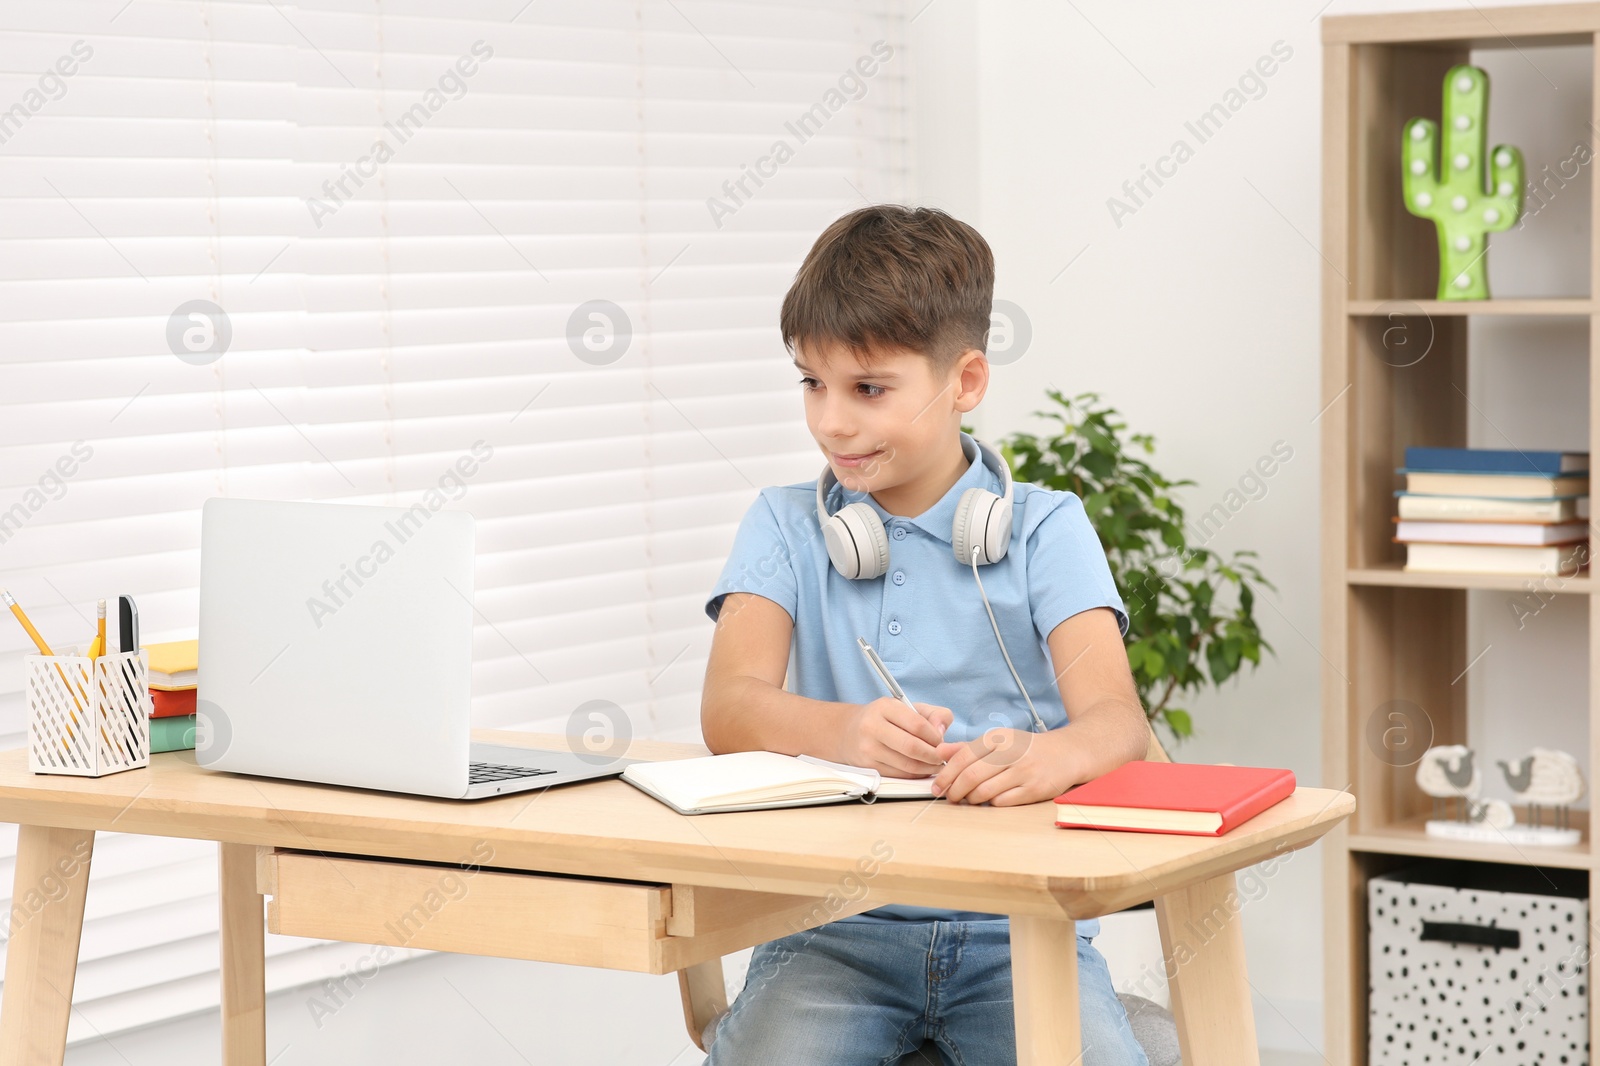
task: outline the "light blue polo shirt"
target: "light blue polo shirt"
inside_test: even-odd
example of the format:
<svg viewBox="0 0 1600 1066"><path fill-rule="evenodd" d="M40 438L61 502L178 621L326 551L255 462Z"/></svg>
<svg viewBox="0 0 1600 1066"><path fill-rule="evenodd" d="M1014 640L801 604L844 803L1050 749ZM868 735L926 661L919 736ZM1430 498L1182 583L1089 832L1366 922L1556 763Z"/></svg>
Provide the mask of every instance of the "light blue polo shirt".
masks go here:
<svg viewBox="0 0 1600 1066"><path fill-rule="evenodd" d="M975 485L1001 495L1003 483L979 458L926 512L914 517L891 516L871 495L835 485L827 497L830 515L848 502L865 501L881 516L890 537L888 572L872 580L847 580L831 566L815 511L816 480L762 489L742 519L724 569L705 605L713 622L727 592L755 592L782 606L794 622L789 677L791 691L817 700L862 703L887 695L855 641L865 636L912 700L949 707L955 717L945 736L950 741L967 741L995 726L1031 729L1028 707L1003 659L971 569L954 558L951 525L962 492ZM1012 536L1007 553L997 564L979 564L979 574L1012 660L1045 726L1054 729L1068 721L1048 654L1047 636L1062 620L1093 607L1111 607L1124 636L1129 624L1103 549L1077 494L1020 482L1014 487ZM986 920L1002 915L890 904L847 920ZM1098 918L1078 921L1079 935L1098 935Z"/></svg>

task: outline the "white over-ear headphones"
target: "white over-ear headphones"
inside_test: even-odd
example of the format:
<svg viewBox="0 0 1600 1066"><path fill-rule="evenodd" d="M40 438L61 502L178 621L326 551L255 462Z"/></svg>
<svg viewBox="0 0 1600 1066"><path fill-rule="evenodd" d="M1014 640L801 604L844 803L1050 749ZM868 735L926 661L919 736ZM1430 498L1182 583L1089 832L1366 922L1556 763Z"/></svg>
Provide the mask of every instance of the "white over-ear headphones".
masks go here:
<svg viewBox="0 0 1600 1066"><path fill-rule="evenodd" d="M971 456L963 438L963 452L973 460L980 459L1004 481L1002 497L980 487L967 488L960 498L953 520L952 548L960 563L971 567L1002 654L1028 706L1033 726L1040 734L1047 731L1009 657L977 571L977 565L997 562L1007 554L1011 534L1014 487L1011 471L999 452L973 437L979 455ZM846 578L864 580L879 577L888 570L889 541L880 516L866 501L852 502L830 517L826 508L826 494L838 481L829 465L817 479L816 509L831 563Z"/></svg>
<svg viewBox="0 0 1600 1066"><path fill-rule="evenodd" d="M972 564L973 547L978 548L977 564L997 563L1008 551L1012 525L1013 480L1008 464L993 448L973 437L979 455L974 456L963 447L970 460L981 459L1005 484L1002 497L980 487L968 488L960 498L953 520L952 541L954 556L964 565ZM837 571L846 578L864 580L876 578L887 572L889 561L889 541L882 520L871 505L862 500L847 505L831 517L826 510L826 495L837 482L831 466L826 466L817 481L816 509L830 560Z"/></svg>

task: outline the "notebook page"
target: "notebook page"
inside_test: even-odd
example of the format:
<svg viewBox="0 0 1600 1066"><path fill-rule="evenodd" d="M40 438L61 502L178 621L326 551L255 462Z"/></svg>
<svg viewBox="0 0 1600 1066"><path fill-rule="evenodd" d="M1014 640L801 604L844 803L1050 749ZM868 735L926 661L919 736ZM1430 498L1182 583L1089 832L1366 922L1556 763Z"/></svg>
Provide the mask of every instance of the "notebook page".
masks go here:
<svg viewBox="0 0 1600 1066"><path fill-rule="evenodd" d="M687 759L629 765L625 773L687 809L774 799L859 794L862 789L858 782L784 754L764 751L749 751Z"/></svg>
<svg viewBox="0 0 1600 1066"><path fill-rule="evenodd" d="M802 754L796 758L830 769L841 775L861 782L871 792L882 798L909 798L932 797L931 786L936 774L921 778L909 779L886 776L871 768L860 767L824 760L814 756Z"/></svg>

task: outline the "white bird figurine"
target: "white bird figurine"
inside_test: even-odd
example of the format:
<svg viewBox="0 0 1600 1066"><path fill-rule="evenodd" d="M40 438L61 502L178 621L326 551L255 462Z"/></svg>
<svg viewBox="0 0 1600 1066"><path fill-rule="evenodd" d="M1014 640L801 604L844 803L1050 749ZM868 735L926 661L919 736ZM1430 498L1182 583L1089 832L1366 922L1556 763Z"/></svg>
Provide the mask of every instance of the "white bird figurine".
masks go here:
<svg viewBox="0 0 1600 1066"><path fill-rule="evenodd" d="M1440 816L1442 803L1454 798L1462 800L1461 820L1467 820L1467 804L1478 796L1482 783L1475 762L1475 752L1465 745L1438 745L1427 750L1419 761L1416 777L1417 787L1434 799L1433 810L1436 819Z"/></svg>
<svg viewBox="0 0 1600 1066"><path fill-rule="evenodd" d="M1540 819L1539 808L1546 806L1553 807L1554 828L1569 828L1569 805L1584 796L1585 785L1582 773L1576 759L1568 753L1554 749L1534 748L1526 756L1512 763L1502 760L1498 762L1508 785L1517 798L1529 806L1531 824L1538 827Z"/></svg>

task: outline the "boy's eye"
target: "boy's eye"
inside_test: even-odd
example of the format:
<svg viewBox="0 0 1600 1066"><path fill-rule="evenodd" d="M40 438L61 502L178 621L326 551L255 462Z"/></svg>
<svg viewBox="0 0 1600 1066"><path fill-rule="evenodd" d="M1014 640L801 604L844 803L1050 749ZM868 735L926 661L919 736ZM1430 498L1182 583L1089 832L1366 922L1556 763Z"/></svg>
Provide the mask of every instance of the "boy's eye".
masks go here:
<svg viewBox="0 0 1600 1066"><path fill-rule="evenodd" d="M869 398L875 398L883 394L885 390L883 386L865 382L858 383L858 388L866 390L865 395ZM813 391L819 386L815 379L811 377L802 377L798 382L805 391Z"/></svg>

